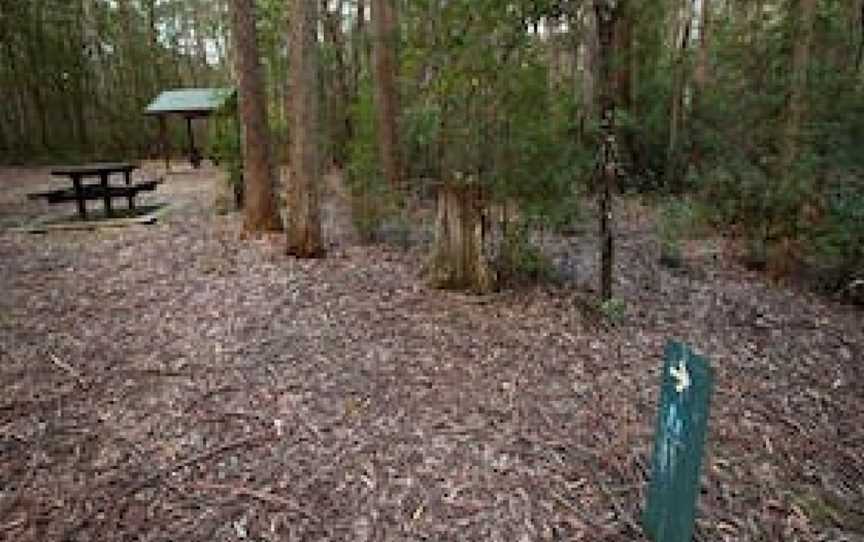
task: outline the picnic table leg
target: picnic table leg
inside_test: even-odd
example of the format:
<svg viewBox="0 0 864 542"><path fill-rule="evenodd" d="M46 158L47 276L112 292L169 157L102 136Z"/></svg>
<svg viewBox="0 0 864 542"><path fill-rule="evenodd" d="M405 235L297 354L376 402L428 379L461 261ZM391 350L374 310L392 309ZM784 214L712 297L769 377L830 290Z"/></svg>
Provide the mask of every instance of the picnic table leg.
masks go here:
<svg viewBox="0 0 864 542"><path fill-rule="evenodd" d="M81 177L73 174L72 178L74 189L76 196L79 217L83 220L87 219L86 205L86 201L84 197L83 188L81 182Z"/></svg>
<svg viewBox="0 0 864 542"><path fill-rule="evenodd" d="M127 197L128 201L128 208L133 211L135 207L134 200L134 193L130 192ZM124 177L126 186L129 187L131 184L131 171L126 170L128 171L124 171Z"/></svg>
<svg viewBox="0 0 864 542"><path fill-rule="evenodd" d="M103 199L105 208L106 216L110 218L113 214L111 206L111 197L109 191L109 186L108 182L109 174L104 172L100 174L101 185L103 189L104 193Z"/></svg>

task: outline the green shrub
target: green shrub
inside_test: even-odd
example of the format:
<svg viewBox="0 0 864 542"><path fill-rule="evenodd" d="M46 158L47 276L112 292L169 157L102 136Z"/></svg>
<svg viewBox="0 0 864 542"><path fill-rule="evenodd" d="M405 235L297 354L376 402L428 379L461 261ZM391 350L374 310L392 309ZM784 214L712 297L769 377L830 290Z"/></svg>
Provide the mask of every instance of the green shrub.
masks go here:
<svg viewBox="0 0 864 542"><path fill-rule="evenodd" d="M810 256L817 267L821 268L825 274L833 277L829 284L822 285L829 290L835 290L843 288L856 279L864 279L864 190L853 187L845 187L834 190L827 195L824 220L812 228L809 237L811 252Z"/></svg>
<svg viewBox="0 0 864 542"><path fill-rule="evenodd" d="M681 240L686 239L697 238L707 234L710 220L708 208L693 199L667 199L661 204L657 226L657 234L660 244L660 262L670 267L680 267L683 263L681 247Z"/></svg>
<svg viewBox="0 0 864 542"><path fill-rule="evenodd" d="M440 177L437 160L437 145L441 123L441 112L438 106L421 102L405 109L401 118L403 132L405 137L406 161L407 175L412 178L421 177Z"/></svg>
<svg viewBox="0 0 864 542"><path fill-rule="evenodd" d="M210 123L209 154L227 174L226 179L234 196L236 207L242 205L243 195L243 168L242 145L239 126L233 115L229 114L221 114L214 117Z"/></svg>
<svg viewBox="0 0 864 542"><path fill-rule="evenodd" d="M347 183L352 196L352 215L355 227L364 242L375 242L377 232L391 207L389 189L382 174L376 142L375 115L371 83L367 77L361 81L358 99L351 109L354 129L354 133L348 145Z"/></svg>
<svg viewBox="0 0 864 542"><path fill-rule="evenodd" d="M530 229L524 222L512 229L502 240L495 263L499 276L504 281L517 282L542 282L550 280L553 275L551 262L542 252L530 238Z"/></svg>
<svg viewBox="0 0 864 542"><path fill-rule="evenodd" d="M622 322L626 313L626 302L622 299L614 297L601 303L600 307L600 311L606 319L615 324L618 324Z"/></svg>

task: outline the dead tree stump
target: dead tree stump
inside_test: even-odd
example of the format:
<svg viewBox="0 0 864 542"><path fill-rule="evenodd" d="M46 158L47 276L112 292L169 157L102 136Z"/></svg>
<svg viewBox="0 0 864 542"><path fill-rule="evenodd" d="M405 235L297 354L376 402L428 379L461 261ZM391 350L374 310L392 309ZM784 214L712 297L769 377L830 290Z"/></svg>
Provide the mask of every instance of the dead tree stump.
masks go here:
<svg viewBox="0 0 864 542"><path fill-rule="evenodd" d="M439 187L437 202L437 212L434 247L427 271L428 277L433 286L446 289L466 290L481 294L493 291L497 284L497 277L484 252L485 230L483 216L484 203L481 188L474 183L447 183Z"/></svg>

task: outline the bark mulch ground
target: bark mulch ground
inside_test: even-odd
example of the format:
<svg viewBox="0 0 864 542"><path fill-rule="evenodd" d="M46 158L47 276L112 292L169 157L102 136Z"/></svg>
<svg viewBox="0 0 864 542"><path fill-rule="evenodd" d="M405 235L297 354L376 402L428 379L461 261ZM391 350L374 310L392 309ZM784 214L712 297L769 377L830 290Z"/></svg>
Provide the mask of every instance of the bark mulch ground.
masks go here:
<svg viewBox="0 0 864 542"><path fill-rule="evenodd" d="M331 202L325 221L330 248L327 259L303 262L283 256L284 237L244 238L239 215L213 213L214 169L171 176L152 198L183 204L156 225L106 230L29 235L0 230L0 539L13 541L154 540L479 540L644 540L640 524L665 340L684 339L712 361L716 384L696 540L864 540L864 317L860 311L774 284L729 262L722 243L693 245L683 270L660 268L649 213L635 205L623 209L616 272L616 294L626 302L624 317L612 324L591 307L594 245L590 236L568 240L581 265L574 281L555 287L521 287L483 298L428 289L418 276L423 250L357 245L346 231L345 205ZM22 199L45 178L45 170L0 170L0 223L9 226L50 210Z"/></svg>

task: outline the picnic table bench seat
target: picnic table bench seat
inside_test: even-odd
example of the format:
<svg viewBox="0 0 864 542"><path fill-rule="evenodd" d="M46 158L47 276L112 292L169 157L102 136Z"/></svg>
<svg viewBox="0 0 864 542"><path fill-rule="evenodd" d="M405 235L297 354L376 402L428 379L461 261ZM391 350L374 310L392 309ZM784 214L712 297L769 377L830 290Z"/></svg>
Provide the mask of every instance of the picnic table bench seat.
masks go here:
<svg viewBox="0 0 864 542"><path fill-rule="evenodd" d="M164 180L160 177L148 180L140 181L127 185L110 185L106 187L99 184L86 184L82 186L81 195L77 194L75 188L68 188L37 192L27 194L28 200L45 199L50 204L82 200L95 200L104 199L106 195L110 198L127 198L130 208L134 208L134 199L140 191L154 191Z"/></svg>

